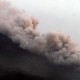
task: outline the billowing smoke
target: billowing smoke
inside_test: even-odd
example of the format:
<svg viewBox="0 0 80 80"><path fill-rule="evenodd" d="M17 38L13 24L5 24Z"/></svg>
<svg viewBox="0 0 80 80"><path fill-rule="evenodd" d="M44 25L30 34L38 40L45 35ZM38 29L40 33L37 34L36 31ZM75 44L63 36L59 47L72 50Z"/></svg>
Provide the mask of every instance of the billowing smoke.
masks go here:
<svg viewBox="0 0 80 80"><path fill-rule="evenodd" d="M54 63L60 64L58 63L66 64L70 64L75 63L79 64L80 62L80 50L76 45L70 38L70 37L65 34L61 32L56 32L45 34L40 34L40 33L36 31L36 27L38 23L38 20L36 18L27 16L25 12L26 11L22 11L15 9L17 8L12 7L10 3L1 0L0 3L0 33L4 34L10 38L13 42L18 43L21 48L29 50L32 52L37 54L46 56L46 57Z"/></svg>

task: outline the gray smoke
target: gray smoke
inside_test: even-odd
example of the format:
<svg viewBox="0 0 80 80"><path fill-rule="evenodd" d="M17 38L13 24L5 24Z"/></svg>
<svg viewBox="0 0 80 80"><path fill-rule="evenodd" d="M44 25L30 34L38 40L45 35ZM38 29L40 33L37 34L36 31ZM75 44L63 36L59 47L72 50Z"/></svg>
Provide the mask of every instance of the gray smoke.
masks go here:
<svg viewBox="0 0 80 80"><path fill-rule="evenodd" d="M51 62L58 64L60 63L65 64L70 64L75 63L80 64L80 50L76 44L72 41L70 37L65 34L61 32L56 32L45 34L39 34L41 33L37 32L36 27L39 22L38 21L36 18L27 16L25 11L22 11L17 9L13 7L12 7L10 3L6 1L0 0L0 33L4 34L10 38L13 42L18 43L21 48L26 49L34 53L45 56L50 60L51 60Z"/></svg>

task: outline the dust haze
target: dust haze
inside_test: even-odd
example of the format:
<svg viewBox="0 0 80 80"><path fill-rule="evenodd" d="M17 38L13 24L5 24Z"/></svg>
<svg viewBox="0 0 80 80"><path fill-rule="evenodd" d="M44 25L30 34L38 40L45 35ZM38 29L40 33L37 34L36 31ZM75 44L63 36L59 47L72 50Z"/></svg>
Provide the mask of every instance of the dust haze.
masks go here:
<svg viewBox="0 0 80 80"><path fill-rule="evenodd" d="M0 0L0 33L4 34L10 38L14 43L18 43L20 48L26 49L34 53L45 56L52 62L58 64L62 63L63 64L73 64L75 63L80 64L80 50L78 46L73 42L75 41L71 39L70 36L65 34L66 33L60 32L52 32L44 34L42 34L39 32L38 32L36 28L39 23L39 19L38 21L35 17L31 16L28 16L24 10L20 10L12 6L9 2L4 0ZM43 27L45 26L40 26Z"/></svg>

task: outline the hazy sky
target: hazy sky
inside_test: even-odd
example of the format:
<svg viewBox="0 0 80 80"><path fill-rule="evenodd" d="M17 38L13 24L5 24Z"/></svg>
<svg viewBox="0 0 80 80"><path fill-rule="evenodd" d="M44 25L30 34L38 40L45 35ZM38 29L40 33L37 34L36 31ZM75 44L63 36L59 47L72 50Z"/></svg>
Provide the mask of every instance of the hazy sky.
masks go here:
<svg viewBox="0 0 80 80"><path fill-rule="evenodd" d="M69 34L76 40L80 43L79 40L80 42L80 0L8 0L12 2L12 4L19 8L24 9L25 9L28 15L31 15L37 17L39 20L38 30L39 30L43 33L54 31L62 31L67 33L68 34Z"/></svg>

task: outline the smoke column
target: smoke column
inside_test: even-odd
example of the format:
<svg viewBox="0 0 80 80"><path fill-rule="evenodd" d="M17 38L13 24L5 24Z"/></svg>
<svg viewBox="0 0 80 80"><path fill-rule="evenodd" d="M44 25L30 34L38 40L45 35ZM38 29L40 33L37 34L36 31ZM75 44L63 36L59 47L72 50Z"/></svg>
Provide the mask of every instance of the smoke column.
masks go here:
<svg viewBox="0 0 80 80"><path fill-rule="evenodd" d="M8 2L3 0L0 0L0 33L4 34L10 38L13 42L18 43L21 48L26 49L34 53L45 56L52 62L58 64L80 64L80 50L76 44L72 41L70 37L65 34L61 32L56 32L44 34L39 34L41 33L37 32L36 28L38 23L39 23L37 19L33 17L27 16L26 12L24 11L19 10L11 6L12 5Z"/></svg>

